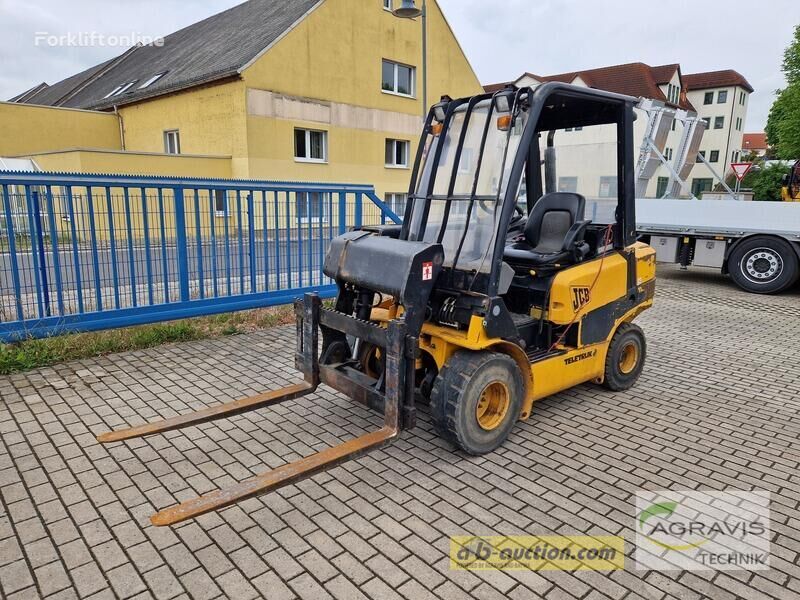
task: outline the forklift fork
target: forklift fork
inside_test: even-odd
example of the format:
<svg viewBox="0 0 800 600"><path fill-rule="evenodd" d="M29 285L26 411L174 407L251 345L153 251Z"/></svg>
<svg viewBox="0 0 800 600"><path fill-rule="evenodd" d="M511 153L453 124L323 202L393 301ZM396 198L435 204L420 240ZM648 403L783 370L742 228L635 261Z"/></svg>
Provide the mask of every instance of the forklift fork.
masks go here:
<svg viewBox="0 0 800 600"><path fill-rule="evenodd" d="M392 442L400 433L407 372L407 356L416 352L416 339L406 337L406 326L403 320L392 321L387 329L366 329L373 326L336 312L322 309L319 295L308 294L295 303L298 347L295 358L297 368L304 373L305 382L284 388L150 424L104 434L96 437L101 444L148 436L233 416L302 397L312 393L323 383L384 414L384 424L382 428L270 471L265 472L226 489L218 490L161 511L151 517L154 526L170 526L225 507L242 500L267 493L302 480ZM346 365L319 365L319 333L321 325L354 335L365 335L372 341L384 342L386 350L385 394L370 386Z"/></svg>

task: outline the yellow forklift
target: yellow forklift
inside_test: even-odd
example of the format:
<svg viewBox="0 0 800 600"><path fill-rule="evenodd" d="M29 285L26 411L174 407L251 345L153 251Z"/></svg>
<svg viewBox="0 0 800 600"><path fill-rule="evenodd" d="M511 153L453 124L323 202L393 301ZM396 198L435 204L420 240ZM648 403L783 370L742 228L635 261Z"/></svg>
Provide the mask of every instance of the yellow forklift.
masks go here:
<svg viewBox="0 0 800 600"><path fill-rule="evenodd" d="M323 271L339 285L335 305L327 309L315 293L296 302L297 328L296 366L305 380L290 387L159 422L98 436L105 443L151 435L285 402L314 392L322 383L383 415L385 424L380 429L250 479L162 511L152 517L154 525L170 525L288 485L394 441L401 431L415 428L419 403L427 402L436 431L458 449L475 456L492 452L507 440L516 423L531 418L534 401L589 381L617 391L633 387L643 370L647 341L633 318L652 305L655 291L655 252L636 240L633 131L635 98L557 83L547 83L535 89L508 87L495 93L456 100L445 97L428 114L412 175L409 199L402 226L363 227L332 240ZM587 219L587 199L574 191L558 191L555 135L598 126L616 138L604 155L581 164L590 177L597 163L610 159L611 172L598 179L608 218L603 220L594 206L592 220Z"/></svg>
<svg viewBox="0 0 800 600"><path fill-rule="evenodd" d="M794 164L788 174L784 176L783 181L782 194L782 200L788 202L800 202L800 159L794 163Z"/></svg>

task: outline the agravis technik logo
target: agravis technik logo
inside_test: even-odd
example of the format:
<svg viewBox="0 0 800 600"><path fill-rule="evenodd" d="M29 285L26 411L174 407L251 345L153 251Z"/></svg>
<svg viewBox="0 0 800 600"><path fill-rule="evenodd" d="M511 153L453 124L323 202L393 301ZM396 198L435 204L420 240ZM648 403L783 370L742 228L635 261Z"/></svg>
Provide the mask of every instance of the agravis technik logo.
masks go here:
<svg viewBox="0 0 800 600"><path fill-rule="evenodd" d="M769 518L769 492L752 492L730 491L725 492L661 491L637 493L636 532L636 560L638 569L671 570L745 569L754 570L769 568L770 523Z"/></svg>

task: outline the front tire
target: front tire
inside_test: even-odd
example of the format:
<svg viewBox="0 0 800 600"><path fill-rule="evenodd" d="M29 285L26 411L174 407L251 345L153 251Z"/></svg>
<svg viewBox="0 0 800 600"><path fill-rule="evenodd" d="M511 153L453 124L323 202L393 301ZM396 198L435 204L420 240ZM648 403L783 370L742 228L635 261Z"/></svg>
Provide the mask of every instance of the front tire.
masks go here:
<svg viewBox="0 0 800 600"><path fill-rule="evenodd" d="M524 389L522 375L515 361L506 355L487 351L476 352L460 351L455 354L442 369L434 383L431 395L431 414L437 431L441 437L471 455L482 455L492 452L505 442L518 419L520 414Z"/></svg>
<svg viewBox="0 0 800 600"><path fill-rule="evenodd" d="M731 277L738 286L744 290L752 293L767 294L773 294L781 292L796 283L800 274L797 255L789 243L783 239L764 236L757 236L743 241L735 247L729 258L729 270Z"/></svg>
<svg viewBox="0 0 800 600"><path fill-rule="evenodd" d="M638 380L643 370L646 358L647 349L645 336L641 328L633 323L623 323L617 330L609 346L606 361L604 379L604 386L613 391L623 391L632 388Z"/></svg>

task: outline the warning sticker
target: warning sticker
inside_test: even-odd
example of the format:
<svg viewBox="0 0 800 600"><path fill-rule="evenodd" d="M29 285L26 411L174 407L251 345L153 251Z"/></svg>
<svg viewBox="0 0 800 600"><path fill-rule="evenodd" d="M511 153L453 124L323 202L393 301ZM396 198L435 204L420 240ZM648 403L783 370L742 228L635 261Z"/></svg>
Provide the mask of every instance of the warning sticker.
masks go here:
<svg viewBox="0 0 800 600"><path fill-rule="evenodd" d="M431 281L433 278L433 262L424 262L422 270L422 277L423 281Z"/></svg>

